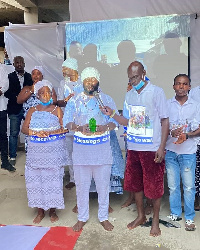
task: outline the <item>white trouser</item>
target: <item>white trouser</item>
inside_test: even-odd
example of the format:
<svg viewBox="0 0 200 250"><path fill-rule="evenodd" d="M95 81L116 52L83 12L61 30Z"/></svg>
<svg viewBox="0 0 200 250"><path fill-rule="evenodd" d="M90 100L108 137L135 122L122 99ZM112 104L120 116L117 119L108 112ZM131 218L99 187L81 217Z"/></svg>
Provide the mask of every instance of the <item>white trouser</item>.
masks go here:
<svg viewBox="0 0 200 250"><path fill-rule="evenodd" d="M111 171L111 165L97 165L99 166L93 165L83 165L85 166L79 165L74 165L74 175L76 187L77 200L78 212L78 219L79 221L86 222L89 218L89 191L92 177L93 177L96 185L96 189L98 194L98 202L99 206L98 213L98 218L100 222L107 220L108 220L109 198L110 181Z"/></svg>

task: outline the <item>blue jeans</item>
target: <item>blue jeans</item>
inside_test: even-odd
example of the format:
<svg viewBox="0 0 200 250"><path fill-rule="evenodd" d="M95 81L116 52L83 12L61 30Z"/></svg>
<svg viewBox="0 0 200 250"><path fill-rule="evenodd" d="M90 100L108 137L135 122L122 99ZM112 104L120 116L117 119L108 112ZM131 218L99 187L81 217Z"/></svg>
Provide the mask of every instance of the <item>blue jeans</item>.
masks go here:
<svg viewBox="0 0 200 250"><path fill-rule="evenodd" d="M21 120L22 122L24 112L23 109L22 109L20 113L16 115L14 114L9 115L10 123L10 128L9 145L9 154L10 158L16 158L17 147L18 137L20 130Z"/></svg>
<svg viewBox="0 0 200 250"><path fill-rule="evenodd" d="M182 212L181 200L180 177L181 175L183 185L184 195L184 204L185 220L193 220L195 215L194 205L195 195L196 190L195 189L195 178L196 158L196 154L177 154L171 151L166 151L165 161L167 174L168 184L170 194L169 198L171 214L178 216L181 216Z"/></svg>

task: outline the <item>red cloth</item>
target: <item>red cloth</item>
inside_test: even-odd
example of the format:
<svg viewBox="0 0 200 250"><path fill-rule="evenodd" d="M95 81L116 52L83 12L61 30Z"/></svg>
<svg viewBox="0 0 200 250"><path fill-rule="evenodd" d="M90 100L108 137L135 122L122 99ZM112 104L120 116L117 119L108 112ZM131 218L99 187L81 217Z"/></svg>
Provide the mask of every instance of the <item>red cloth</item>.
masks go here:
<svg viewBox="0 0 200 250"><path fill-rule="evenodd" d="M79 232L74 232L72 228L66 227L51 227L49 231L45 234L34 249L35 250L73 250L77 240L80 235L82 231L82 230Z"/></svg>
<svg viewBox="0 0 200 250"><path fill-rule="evenodd" d="M155 152L138 151L128 150L127 161L125 173L124 189L131 192L137 192L144 191L144 194L147 198L152 199L157 199L161 197L164 193L164 170L165 166L163 162L159 164L154 162L155 154Z"/></svg>
<svg viewBox="0 0 200 250"><path fill-rule="evenodd" d="M44 250L73 250L77 240L80 235L82 231L78 232L74 232L71 227L45 227L35 226L13 225L4 225L0 224L0 233L1 237L0 244L0 249L3 250L9 249L21 250L25 249Z"/></svg>

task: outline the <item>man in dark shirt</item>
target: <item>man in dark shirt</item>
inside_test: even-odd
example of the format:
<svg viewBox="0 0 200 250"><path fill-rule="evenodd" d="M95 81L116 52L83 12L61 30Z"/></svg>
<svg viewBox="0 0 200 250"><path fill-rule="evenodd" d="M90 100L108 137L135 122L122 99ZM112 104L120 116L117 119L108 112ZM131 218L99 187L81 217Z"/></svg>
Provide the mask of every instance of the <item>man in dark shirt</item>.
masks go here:
<svg viewBox="0 0 200 250"><path fill-rule="evenodd" d="M13 63L14 68L15 66L15 71L9 74L8 76L9 82L9 86L8 90L4 93L4 96L8 98L8 104L7 108L8 116L10 120L10 128L9 145L9 149L10 163L15 166L16 160L16 156L17 156L16 152L17 150L18 134L19 136L21 122L23 118L23 108L22 104L18 104L17 101L17 97L23 87L28 85L31 86L32 84L31 74L28 73L24 71L25 64L24 62L24 58L20 56L15 56Z"/></svg>
<svg viewBox="0 0 200 250"><path fill-rule="evenodd" d="M0 64L0 141L1 161L1 169L4 169L10 171L10 172L14 172L16 169L9 163L8 158L8 147L7 128L7 100L4 95L4 94L7 90L9 85L8 76L2 64Z"/></svg>

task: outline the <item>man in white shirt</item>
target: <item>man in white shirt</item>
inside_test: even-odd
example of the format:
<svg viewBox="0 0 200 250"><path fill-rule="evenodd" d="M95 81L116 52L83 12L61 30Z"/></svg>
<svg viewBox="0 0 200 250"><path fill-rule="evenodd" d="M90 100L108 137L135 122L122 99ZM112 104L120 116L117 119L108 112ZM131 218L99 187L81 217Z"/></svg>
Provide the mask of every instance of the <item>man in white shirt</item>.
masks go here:
<svg viewBox="0 0 200 250"><path fill-rule="evenodd" d="M8 147L7 128L7 99L4 95L5 91L7 91L9 84L8 77L3 65L0 64L0 140L1 160L1 168L7 170L11 172L14 172L16 169L9 163L8 158Z"/></svg>
<svg viewBox="0 0 200 250"><path fill-rule="evenodd" d="M143 65L137 61L133 61L128 68L128 74L129 82L133 87L130 91L126 93L123 112L123 116L117 115L114 110L107 107L101 111L113 118L119 123L125 126L128 125L127 132L127 137L128 151L126 168L125 173L124 189L130 192L134 192L138 213L138 217L126 226L130 229L133 229L140 225L145 223L146 219L143 201L143 195L152 200L154 213L150 235L155 237L160 235L161 231L159 227L159 215L161 198L164 192L163 181L164 183L164 165L163 163L165 147L169 129L168 113L164 91L160 88L150 83L151 82L145 78L146 72Z"/></svg>
<svg viewBox="0 0 200 250"><path fill-rule="evenodd" d="M84 92L80 93L74 98L70 99L66 107L63 119L63 125L67 127L70 130L75 131L72 156L73 160L74 174L76 187L78 214L78 222L73 227L73 231L80 231L86 223L89 218L89 192L92 178L94 179L98 196L99 209L98 210L98 219L105 230L109 231L113 231L113 226L108 220L110 183L111 169L113 161L112 152L110 144L110 130L114 130L117 124L113 119L106 115L103 115L99 107L99 99L106 105L109 105L116 110L116 105L110 96L106 95L102 91L98 93L99 98L96 98L95 93L99 89L100 75L97 69L91 67L87 67L82 71L81 76L83 83Z"/></svg>
<svg viewBox="0 0 200 250"><path fill-rule="evenodd" d="M195 229L194 219L195 213L194 207L195 191L195 179L196 157L197 144L194 137L200 134L200 130L199 126L200 122L200 104L187 95L191 87L189 77L184 74L179 74L174 79L174 83L173 87L175 91L175 95L172 99L168 100L169 117L170 127L168 139L166 145L166 153L165 160L169 191L170 189L170 195L169 197L171 214L168 217L172 220L180 220L182 212L181 194L180 183L180 176L181 176L183 185L184 195L184 208L185 226L185 230L190 231L194 231Z"/></svg>

